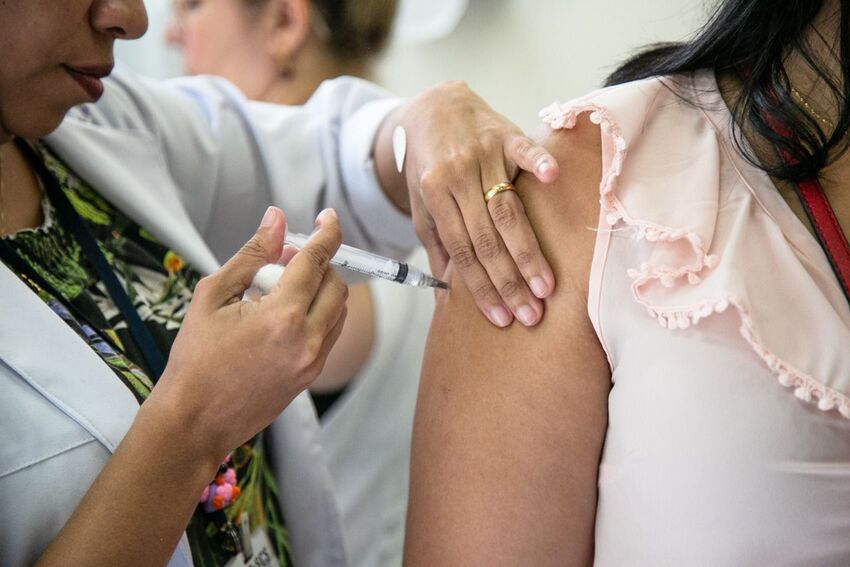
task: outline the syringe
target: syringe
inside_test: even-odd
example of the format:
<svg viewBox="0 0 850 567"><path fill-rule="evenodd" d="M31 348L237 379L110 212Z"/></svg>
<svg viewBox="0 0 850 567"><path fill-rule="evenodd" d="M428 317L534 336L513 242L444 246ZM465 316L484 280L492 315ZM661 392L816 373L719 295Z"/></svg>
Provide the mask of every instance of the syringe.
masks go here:
<svg viewBox="0 0 850 567"><path fill-rule="evenodd" d="M448 284L409 264L375 254L350 246L342 244L331 260L332 265L363 274L372 277L376 277L407 285L419 287L435 287L448 290ZM284 240L286 244L293 245L300 249L304 247L309 237L303 234L287 232Z"/></svg>

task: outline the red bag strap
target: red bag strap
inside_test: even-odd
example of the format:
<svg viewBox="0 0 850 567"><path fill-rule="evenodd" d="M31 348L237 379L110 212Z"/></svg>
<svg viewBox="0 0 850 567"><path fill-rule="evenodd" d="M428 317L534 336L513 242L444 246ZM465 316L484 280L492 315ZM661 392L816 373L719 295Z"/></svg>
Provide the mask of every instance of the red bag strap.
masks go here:
<svg viewBox="0 0 850 567"><path fill-rule="evenodd" d="M804 207L806 213L819 241L829 260L835 274L840 282L846 298L850 301L850 245L837 219L819 180L815 178L794 183L795 190ZM789 138L794 135L787 128L772 117L768 117L768 123L776 133ZM779 150L780 157L787 164L793 164L795 160L787 150Z"/></svg>
<svg viewBox="0 0 850 567"><path fill-rule="evenodd" d="M814 228L835 272L842 284L847 295L850 282L850 246L819 181L814 180L800 182L796 184L798 195L803 203L810 221Z"/></svg>

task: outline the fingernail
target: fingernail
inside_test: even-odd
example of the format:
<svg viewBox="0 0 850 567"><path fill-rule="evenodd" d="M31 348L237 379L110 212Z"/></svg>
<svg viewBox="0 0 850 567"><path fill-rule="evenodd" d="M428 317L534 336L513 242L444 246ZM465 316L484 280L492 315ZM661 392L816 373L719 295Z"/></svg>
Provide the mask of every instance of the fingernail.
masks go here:
<svg viewBox="0 0 850 567"><path fill-rule="evenodd" d="M323 216L330 215L333 219L337 217L335 210L331 208L326 208L319 213L314 222L314 226L319 227L321 226L323 221Z"/></svg>
<svg viewBox="0 0 850 567"><path fill-rule="evenodd" d="M273 207L268 207L262 219L260 226L264 228L267 228L273 225L276 217L276 212Z"/></svg>
<svg viewBox="0 0 850 567"><path fill-rule="evenodd" d="M540 175L545 175L551 171L554 166L548 158L542 158L538 163L536 167L537 170Z"/></svg>
<svg viewBox="0 0 850 567"><path fill-rule="evenodd" d="M527 305L522 305L517 311L517 316L522 323L526 326L530 326L534 325L537 321L537 314L535 310L531 307Z"/></svg>
<svg viewBox="0 0 850 567"><path fill-rule="evenodd" d="M545 297L548 291L548 286L543 278L539 276L535 276L530 282L530 286L535 296L541 299Z"/></svg>
<svg viewBox="0 0 850 567"><path fill-rule="evenodd" d="M489 317L492 323L500 327L505 327L509 325L512 319L510 314L505 308L501 307L494 307L489 312Z"/></svg>

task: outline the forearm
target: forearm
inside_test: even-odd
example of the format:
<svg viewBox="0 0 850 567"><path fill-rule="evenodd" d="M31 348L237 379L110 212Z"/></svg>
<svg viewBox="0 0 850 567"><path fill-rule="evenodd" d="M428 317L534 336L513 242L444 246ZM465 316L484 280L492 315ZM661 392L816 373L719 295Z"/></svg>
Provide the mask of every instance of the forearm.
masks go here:
<svg viewBox="0 0 850 567"><path fill-rule="evenodd" d="M39 560L38 565L165 565L171 556L196 506L203 487L213 478L218 466L214 459L198 459L185 442L190 437L188 423L179 423L179 417L153 399L141 407L132 427L67 523Z"/></svg>

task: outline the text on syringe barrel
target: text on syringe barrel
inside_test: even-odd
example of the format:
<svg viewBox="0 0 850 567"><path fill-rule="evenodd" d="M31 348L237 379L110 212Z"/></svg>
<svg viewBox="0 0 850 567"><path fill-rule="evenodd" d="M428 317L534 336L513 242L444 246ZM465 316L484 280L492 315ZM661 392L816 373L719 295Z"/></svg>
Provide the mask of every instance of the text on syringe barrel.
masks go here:
<svg viewBox="0 0 850 567"><path fill-rule="evenodd" d="M406 263L395 260L343 244L342 244L331 260L332 265L339 267L371 277L377 277L401 283L405 283L409 273L409 269ZM308 235L287 232L285 241L302 249L309 239Z"/></svg>
<svg viewBox="0 0 850 567"><path fill-rule="evenodd" d="M406 263L389 260L380 265L373 263L369 268L361 266L354 262L334 258L330 261L333 265L372 277L378 277L403 283L407 277L408 267Z"/></svg>

